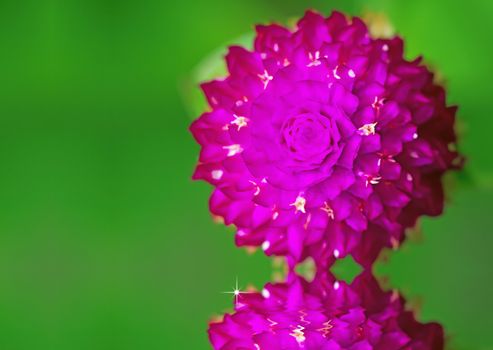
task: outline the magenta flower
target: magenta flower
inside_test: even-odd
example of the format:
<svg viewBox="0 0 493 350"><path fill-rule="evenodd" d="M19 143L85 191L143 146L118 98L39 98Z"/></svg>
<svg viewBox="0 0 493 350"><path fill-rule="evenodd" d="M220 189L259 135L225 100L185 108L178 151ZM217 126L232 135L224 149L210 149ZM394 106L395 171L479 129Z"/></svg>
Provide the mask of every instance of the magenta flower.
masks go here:
<svg viewBox="0 0 493 350"><path fill-rule="evenodd" d="M416 320L412 312L404 309L404 300L395 292L383 292L369 272L361 275L349 286L342 282L335 282L332 276L320 277L309 283L298 277L292 276L288 283L267 285L261 293L249 294L241 294L234 314L225 316L221 322L210 324L209 337L214 349L221 350L367 350L375 349L384 350L410 349L415 350L438 350L444 348L444 336L442 327L436 323L421 324Z"/></svg>
<svg viewBox="0 0 493 350"><path fill-rule="evenodd" d="M389 40L371 38L364 23L357 16L350 21L342 14L335 11L328 19L309 10L293 32L279 25L258 26L253 52L240 47L230 47L226 59L229 75L224 79L211 81L201 85L212 108L192 124L191 131L202 148L194 177L211 183L215 188L210 200L211 212L237 227L236 242L238 246L262 246L266 254L287 256L291 266L310 255L320 264L329 264L332 259L350 254L362 265L369 267L383 247L396 247L404 240L404 229L413 226L420 215L437 215L441 213L444 201L441 179L446 170L460 167L461 159L455 150L456 136L454 131L455 107L446 106L444 89L433 82L433 74L419 60L407 61L403 56L403 41L397 37Z"/></svg>

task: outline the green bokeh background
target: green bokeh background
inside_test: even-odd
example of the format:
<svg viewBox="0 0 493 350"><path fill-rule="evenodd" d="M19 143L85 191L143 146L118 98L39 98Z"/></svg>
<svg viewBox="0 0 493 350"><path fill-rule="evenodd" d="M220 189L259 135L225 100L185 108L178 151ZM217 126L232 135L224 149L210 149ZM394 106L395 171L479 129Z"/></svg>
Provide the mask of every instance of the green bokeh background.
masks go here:
<svg viewBox="0 0 493 350"><path fill-rule="evenodd" d="M271 278L271 261L259 253L251 255L233 246L233 231L213 223L206 208L210 186L189 180L199 150L187 130L191 119L181 89L198 63L213 50L252 30L253 24L299 17L308 6L328 14L332 7L355 15L368 11L384 12L405 39L410 58L424 52L427 62L440 69L446 79L451 103L461 105L459 114L463 136L461 150L468 155L467 174L456 179L443 217L423 220L421 239L411 241L375 269L420 308L420 319L441 321L447 329L454 349L493 349L493 271L491 215L493 195L493 112L493 2L488 0L338 1L251 0L247 1L83 0L0 0L0 350L31 349L209 349L206 332L208 318L231 308L231 298L220 292L231 288L237 275L241 285L261 286Z"/></svg>

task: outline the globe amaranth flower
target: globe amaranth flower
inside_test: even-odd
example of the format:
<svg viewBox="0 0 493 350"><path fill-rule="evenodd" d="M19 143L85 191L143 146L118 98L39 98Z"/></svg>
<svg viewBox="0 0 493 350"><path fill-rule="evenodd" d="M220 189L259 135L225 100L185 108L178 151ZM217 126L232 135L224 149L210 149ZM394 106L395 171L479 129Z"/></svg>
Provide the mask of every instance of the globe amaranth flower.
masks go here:
<svg viewBox="0 0 493 350"><path fill-rule="evenodd" d="M436 323L423 324L417 321L411 311L405 310L405 301L396 291L383 292L368 271L356 278L351 285L337 281L331 276L319 277L308 283L301 278L292 276L287 283L267 284L261 293L240 294L235 313L225 315L222 321L210 324L209 337L214 349L219 350L356 350L395 350L399 349L428 350L444 349L444 335L442 327Z"/></svg>
<svg viewBox="0 0 493 350"><path fill-rule="evenodd" d="M211 212L237 227L236 242L238 246L262 246L267 255L287 256L291 266L311 255L318 263L328 263L332 259L350 254L362 265L369 266L383 247L396 247L403 241L405 228L414 226L419 215L440 215L444 202L441 179L446 170L460 166L460 158L455 148L456 136L453 128L456 108L446 106L444 88L434 83L434 75L418 59L409 62L403 56L403 43L400 38L376 39L370 37L366 25L358 18L348 19L342 14L334 11L328 19L310 10L298 23L294 32L276 24L258 27L253 52L241 47L230 47L226 59L229 76L201 85L211 108L192 124L191 131L201 147L199 162L193 177L211 183L215 188L210 200Z"/></svg>

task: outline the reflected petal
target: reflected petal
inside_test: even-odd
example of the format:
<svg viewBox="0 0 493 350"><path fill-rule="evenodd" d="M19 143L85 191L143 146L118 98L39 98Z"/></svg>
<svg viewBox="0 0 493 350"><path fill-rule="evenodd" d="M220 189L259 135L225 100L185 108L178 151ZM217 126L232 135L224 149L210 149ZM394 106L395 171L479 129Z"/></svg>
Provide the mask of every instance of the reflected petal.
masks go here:
<svg viewBox="0 0 493 350"><path fill-rule="evenodd" d="M284 283L266 284L262 292L242 294L233 314L225 316L222 321L211 323L209 329L209 336L214 349L221 350L237 349L246 350L302 349L313 350L346 349L356 350L377 349L387 350L402 349L444 349L444 336L442 327L437 323L421 323L417 321L412 311L406 310L404 298L394 291L383 291L375 278L369 271L365 271L350 284L336 280L334 276L328 273L320 273L310 282L295 274L289 275Z"/></svg>

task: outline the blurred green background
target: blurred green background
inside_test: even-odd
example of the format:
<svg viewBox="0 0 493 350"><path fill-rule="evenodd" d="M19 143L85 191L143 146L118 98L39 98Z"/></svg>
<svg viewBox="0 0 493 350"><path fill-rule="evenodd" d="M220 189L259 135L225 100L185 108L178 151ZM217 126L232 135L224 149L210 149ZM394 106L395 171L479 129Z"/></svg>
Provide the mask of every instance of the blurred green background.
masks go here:
<svg viewBox="0 0 493 350"><path fill-rule="evenodd" d="M460 105L459 115L463 133L461 148L468 157L467 174L456 178L444 216L423 221L421 239L410 241L386 263L376 267L379 274L389 276L392 285L400 288L413 304L420 305L421 320L438 320L446 327L454 349L493 349L493 265L491 217L493 194L493 112L493 2L488 0L338 1L251 0L247 1L83 0L1 0L0 9L0 349L209 349L206 332L208 318L231 308L232 299L220 291L230 290L237 275L241 285L261 286L271 278L271 261L258 253L251 255L234 247L232 230L213 223L206 209L210 186L189 180L199 151L187 130L191 118L180 88L200 61L212 51L252 30L254 24L300 17L309 6L327 14L334 8L353 14L373 11L385 13L406 41L409 57L424 52L427 62L438 68L446 78L451 103Z"/></svg>

